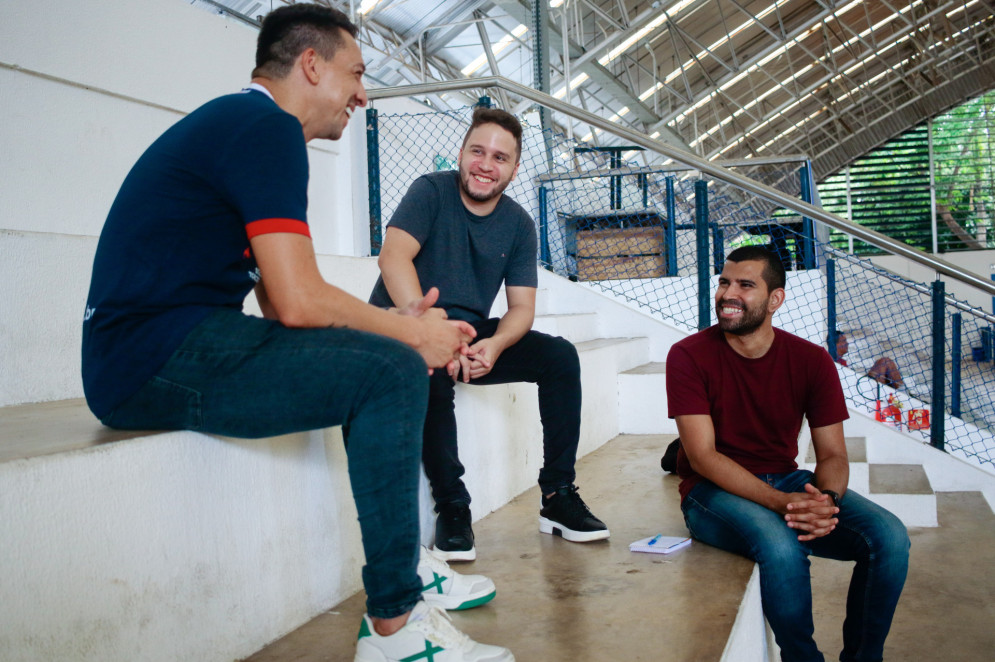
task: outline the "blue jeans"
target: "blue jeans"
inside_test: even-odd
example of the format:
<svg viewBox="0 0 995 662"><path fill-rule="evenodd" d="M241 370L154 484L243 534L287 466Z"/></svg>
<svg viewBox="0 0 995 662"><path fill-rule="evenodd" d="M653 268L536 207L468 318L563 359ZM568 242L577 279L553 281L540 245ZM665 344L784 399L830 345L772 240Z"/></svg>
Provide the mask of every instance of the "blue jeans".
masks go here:
<svg viewBox="0 0 995 662"><path fill-rule="evenodd" d="M504 350L488 374L468 383L482 385L528 382L537 384L539 409L543 429L544 463L537 479L544 494L553 493L557 488L574 484L575 466L580 431L581 399L580 364L576 348L567 340L530 330L515 344ZM462 479L465 470L458 456L457 427L454 408L454 383L445 370L436 370L430 379L428 408L424 430L423 462L436 504L456 502L470 503L470 495ZM498 318L472 322L477 334L475 342L493 336L499 322Z"/></svg>
<svg viewBox="0 0 995 662"><path fill-rule="evenodd" d="M682 504L685 520L693 537L703 542L750 558L759 565L763 611L781 650L781 659L786 662L823 661L813 637L812 601L808 555L856 562L849 589L843 633L844 646L839 659L843 662L882 661L884 643L906 578L910 543L906 528L897 517L853 491L847 491L842 500L836 529L828 535L808 542L798 542L798 531L788 527L781 515L749 500L728 493L706 480L692 488ZM805 483L814 482L812 473L803 469L783 474L762 474L757 477L783 492L803 492Z"/></svg>
<svg viewBox="0 0 995 662"><path fill-rule="evenodd" d="M162 369L133 396L102 421L110 427L130 429L185 429L236 437L257 438L343 425L350 479L359 517L366 562L363 573L369 615L389 619L407 613L420 599L422 585L416 571L419 555L418 487L422 429L427 399L427 368L422 358L405 344L378 335L340 328L290 329L274 321L255 318L227 308L211 314L192 331Z"/></svg>

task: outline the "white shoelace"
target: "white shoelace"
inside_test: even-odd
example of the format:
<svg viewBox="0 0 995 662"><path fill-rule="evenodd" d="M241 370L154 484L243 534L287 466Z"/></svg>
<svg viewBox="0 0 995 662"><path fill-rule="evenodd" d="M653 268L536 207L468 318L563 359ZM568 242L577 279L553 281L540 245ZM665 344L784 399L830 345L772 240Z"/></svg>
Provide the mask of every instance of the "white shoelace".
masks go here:
<svg viewBox="0 0 995 662"><path fill-rule="evenodd" d="M451 576L453 572L447 563L436 557L424 547L422 547L420 561L426 563L431 569L439 574L447 577Z"/></svg>
<svg viewBox="0 0 995 662"><path fill-rule="evenodd" d="M409 620L408 625L422 633L425 638L444 649L455 650L462 650L473 644L468 636L457 629L446 612L440 608L427 606L415 621Z"/></svg>

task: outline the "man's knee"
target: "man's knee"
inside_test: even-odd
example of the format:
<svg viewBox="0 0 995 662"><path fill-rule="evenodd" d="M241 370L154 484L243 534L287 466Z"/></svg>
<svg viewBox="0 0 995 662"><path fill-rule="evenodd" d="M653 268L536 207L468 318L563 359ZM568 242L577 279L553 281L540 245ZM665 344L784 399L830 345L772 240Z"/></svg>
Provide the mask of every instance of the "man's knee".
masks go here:
<svg viewBox="0 0 995 662"><path fill-rule="evenodd" d="M753 541L755 553L754 558L761 566L762 571L787 576L798 573L807 573L809 565L809 553L797 539L797 532L785 526L787 535L767 535L760 539Z"/></svg>
<svg viewBox="0 0 995 662"><path fill-rule="evenodd" d="M409 391L413 393L423 402L427 394L427 368L423 359L416 351L404 344L383 338L386 342L369 360L368 368L363 375L354 376L371 384L379 384L381 388L374 391L380 390L385 394Z"/></svg>
<svg viewBox="0 0 995 662"><path fill-rule="evenodd" d="M889 511L883 509L879 519L871 531L872 538L873 552L894 562L907 563L911 542L906 527L899 518Z"/></svg>
<svg viewBox="0 0 995 662"><path fill-rule="evenodd" d="M542 351L550 366L557 371L564 374L575 374L579 376L580 372L579 356L575 346L570 342L562 337L546 336L543 343Z"/></svg>

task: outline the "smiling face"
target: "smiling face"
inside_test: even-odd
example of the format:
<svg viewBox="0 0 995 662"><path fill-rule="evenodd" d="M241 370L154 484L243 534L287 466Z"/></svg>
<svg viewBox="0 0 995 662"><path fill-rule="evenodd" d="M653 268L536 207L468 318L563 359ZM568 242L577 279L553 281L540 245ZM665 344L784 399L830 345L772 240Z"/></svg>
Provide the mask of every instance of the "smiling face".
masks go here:
<svg viewBox="0 0 995 662"><path fill-rule="evenodd" d="M735 335L748 335L767 323L779 304L777 299L773 300L763 277L764 263L756 260L746 260L741 262L726 262L721 275L715 297L717 318L720 330Z"/></svg>
<svg viewBox="0 0 995 662"><path fill-rule="evenodd" d="M343 43L336 51L331 60L327 60L317 54L314 67L318 80L315 86L316 99L314 108L317 116L316 124L313 137L337 140L341 137L355 108L367 105L367 99L362 80L365 67L359 46L350 35L343 33Z"/></svg>
<svg viewBox="0 0 995 662"><path fill-rule="evenodd" d="M486 123L475 128L467 137L465 145L459 154L460 190L462 200L469 210L478 215L485 215L494 210L500 196L517 173L518 165L518 157L516 140L510 132L496 124Z"/></svg>

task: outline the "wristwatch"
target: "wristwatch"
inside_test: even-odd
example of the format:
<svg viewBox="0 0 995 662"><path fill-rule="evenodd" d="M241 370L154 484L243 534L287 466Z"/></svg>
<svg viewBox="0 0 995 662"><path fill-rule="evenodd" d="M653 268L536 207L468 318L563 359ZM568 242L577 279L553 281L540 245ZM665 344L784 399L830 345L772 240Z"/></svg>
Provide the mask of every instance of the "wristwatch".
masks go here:
<svg viewBox="0 0 995 662"><path fill-rule="evenodd" d="M831 490L822 490L821 493L829 496L835 506L839 508L841 504L841 499L840 495L836 492Z"/></svg>

